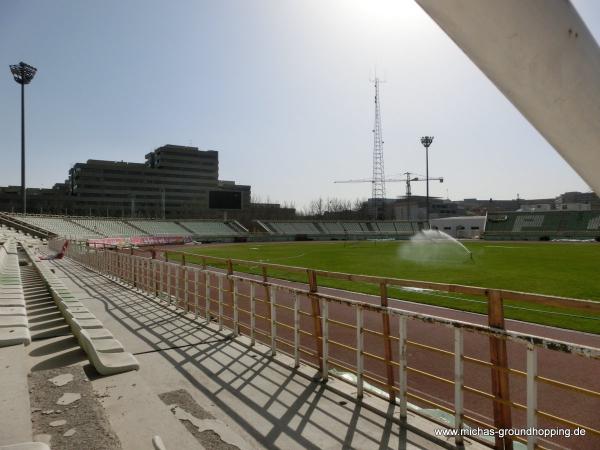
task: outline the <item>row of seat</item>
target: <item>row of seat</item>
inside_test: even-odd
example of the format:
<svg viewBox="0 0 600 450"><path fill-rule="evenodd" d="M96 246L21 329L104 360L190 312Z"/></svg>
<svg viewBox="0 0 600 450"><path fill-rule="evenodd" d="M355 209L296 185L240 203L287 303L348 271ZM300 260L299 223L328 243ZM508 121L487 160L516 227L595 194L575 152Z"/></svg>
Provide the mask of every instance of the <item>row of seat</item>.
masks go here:
<svg viewBox="0 0 600 450"><path fill-rule="evenodd" d="M179 223L184 227L189 230L195 235L202 236L234 236L240 234L227 224L222 222L202 221L180 221Z"/></svg>
<svg viewBox="0 0 600 450"><path fill-rule="evenodd" d="M7 238L4 243L0 246L0 347L23 344L28 346L31 342L31 338L28 326L24 294L20 271L16 241L12 238Z"/></svg>
<svg viewBox="0 0 600 450"><path fill-rule="evenodd" d="M76 218L70 220L89 229L104 236L113 237L127 237L138 236L144 232L122 221L115 220L95 219L74 219Z"/></svg>
<svg viewBox="0 0 600 450"><path fill-rule="evenodd" d="M270 234L293 235L301 234L314 235L334 235L338 234L365 235L411 235L418 231L422 228L422 224L415 222L385 221L355 222L348 222L290 221L260 221Z"/></svg>
<svg viewBox="0 0 600 450"><path fill-rule="evenodd" d="M85 307L44 263L40 262L31 249L25 248L27 253L48 286L54 300L79 343L87 355L90 362L101 375L109 375L139 369L139 364L136 358L130 353L125 351L121 343L115 339L111 332Z"/></svg>
<svg viewBox="0 0 600 450"><path fill-rule="evenodd" d="M108 237L162 236L197 236L201 237L220 236L236 236L240 234L236 227L222 221L188 220L179 222L166 220L115 219L45 216L13 214L11 218L29 225L37 227L59 236L74 239L86 239Z"/></svg>
<svg viewBox="0 0 600 450"><path fill-rule="evenodd" d="M596 210L580 211L564 211L529 212L511 212L488 214L483 238L489 240L539 240L572 239L583 240L600 239L600 212Z"/></svg>
<svg viewBox="0 0 600 450"><path fill-rule="evenodd" d="M29 216L20 215L12 217L29 225L32 225L57 235L66 237L79 238L98 238L104 236L98 232L88 229L81 225L60 217Z"/></svg>

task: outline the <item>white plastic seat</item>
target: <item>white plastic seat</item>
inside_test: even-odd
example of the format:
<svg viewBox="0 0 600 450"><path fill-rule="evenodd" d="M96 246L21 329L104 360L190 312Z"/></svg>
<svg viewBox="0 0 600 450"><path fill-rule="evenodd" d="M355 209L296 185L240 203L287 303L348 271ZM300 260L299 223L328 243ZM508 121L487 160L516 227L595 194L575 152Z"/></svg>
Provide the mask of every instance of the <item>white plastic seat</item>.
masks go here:
<svg viewBox="0 0 600 450"><path fill-rule="evenodd" d="M102 375L110 375L139 369L139 363L135 357L130 353L126 352L108 353L98 351L93 342L98 342L91 339L89 334L85 330L81 330L80 337L83 343L83 345L94 368Z"/></svg>
<svg viewBox="0 0 600 450"><path fill-rule="evenodd" d="M7 327L3 328L0 328L0 347L3 347L22 344L27 345L31 344L31 338L29 330L27 327Z"/></svg>

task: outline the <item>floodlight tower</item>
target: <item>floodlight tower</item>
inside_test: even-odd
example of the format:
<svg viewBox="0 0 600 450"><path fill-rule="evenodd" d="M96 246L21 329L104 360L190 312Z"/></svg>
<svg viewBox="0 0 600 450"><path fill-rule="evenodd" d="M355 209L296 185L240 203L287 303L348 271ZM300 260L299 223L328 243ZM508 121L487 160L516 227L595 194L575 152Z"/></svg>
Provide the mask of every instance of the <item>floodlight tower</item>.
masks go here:
<svg viewBox="0 0 600 450"><path fill-rule="evenodd" d="M380 109L379 84L379 80L376 76L374 80L375 92L375 120L373 132L374 136L373 163L372 192L372 198L374 203L375 219L384 219L385 214L384 210L385 200L385 177L384 168L383 145Z"/></svg>
<svg viewBox="0 0 600 450"><path fill-rule="evenodd" d="M428 161L428 147L432 144L434 137L432 136L423 136L420 140L422 145L425 147L426 153L426 216L427 224L429 224L429 184Z"/></svg>
<svg viewBox="0 0 600 450"><path fill-rule="evenodd" d="M26 212L26 199L25 176L25 119L24 86L30 83L34 77L37 71L37 69L21 61L19 64L14 65L10 65L11 72L16 82L21 85L21 178L22 210L24 215Z"/></svg>

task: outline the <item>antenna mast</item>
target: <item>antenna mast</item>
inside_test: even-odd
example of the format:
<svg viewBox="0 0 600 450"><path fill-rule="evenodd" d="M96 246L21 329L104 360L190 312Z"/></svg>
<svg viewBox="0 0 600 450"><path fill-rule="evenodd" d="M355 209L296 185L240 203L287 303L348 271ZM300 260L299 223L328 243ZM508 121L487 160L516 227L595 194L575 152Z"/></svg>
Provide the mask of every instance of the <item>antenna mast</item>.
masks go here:
<svg viewBox="0 0 600 450"><path fill-rule="evenodd" d="M372 194L374 214L376 219L384 219L384 205L386 193L385 192L385 175L384 168L383 145L380 109L379 82L379 78L375 77L374 81L375 89L375 122L373 131L374 137L373 160Z"/></svg>

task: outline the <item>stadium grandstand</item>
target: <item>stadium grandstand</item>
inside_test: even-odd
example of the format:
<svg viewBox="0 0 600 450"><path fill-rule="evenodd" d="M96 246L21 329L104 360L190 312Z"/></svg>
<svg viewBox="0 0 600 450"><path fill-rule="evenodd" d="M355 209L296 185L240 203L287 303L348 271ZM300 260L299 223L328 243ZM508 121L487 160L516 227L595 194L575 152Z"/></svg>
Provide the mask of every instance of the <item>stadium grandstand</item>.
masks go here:
<svg viewBox="0 0 600 450"><path fill-rule="evenodd" d="M295 240L312 239L316 240L363 239L407 239L425 227L425 222L379 221L290 221L255 220L255 232L251 233L237 220L184 220L180 221L164 220L80 217L76 216L54 216L11 214L0 214L0 222L16 227L23 226L25 231L38 235L43 235L39 231L53 237L61 237L76 240L95 240L105 238L164 237L187 237L193 240L209 242L229 242L237 240Z"/></svg>
<svg viewBox="0 0 600 450"><path fill-rule="evenodd" d="M483 238L489 240L593 240L600 240L600 211L589 210L591 211L556 211L534 212L512 212L488 214Z"/></svg>
<svg viewBox="0 0 600 450"><path fill-rule="evenodd" d="M196 219L176 220L35 215L0 213L0 223L20 229L29 234L44 238L59 237L77 240L90 240L108 238L130 239L137 237L181 237L203 242L320 240L408 239L416 233L429 227L424 221L358 221L344 220L336 221L312 220L277 220L257 219L253 221L252 232L237 220ZM488 214L485 218L485 230L481 237L487 240L600 240L600 211L579 211L509 212Z"/></svg>
<svg viewBox="0 0 600 450"><path fill-rule="evenodd" d="M167 220L148 220L134 219L81 217L10 214L0 214L0 223L22 229L26 232L40 236L46 236L60 237L77 240L89 240L107 238L160 237L188 237L192 239L211 241L229 241L248 235L248 230L237 221L189 220L180 222Z"/></svg>

